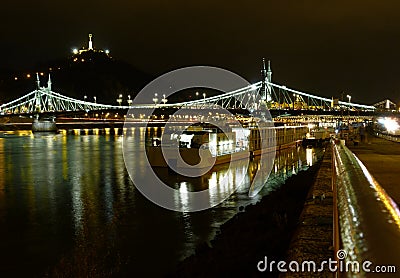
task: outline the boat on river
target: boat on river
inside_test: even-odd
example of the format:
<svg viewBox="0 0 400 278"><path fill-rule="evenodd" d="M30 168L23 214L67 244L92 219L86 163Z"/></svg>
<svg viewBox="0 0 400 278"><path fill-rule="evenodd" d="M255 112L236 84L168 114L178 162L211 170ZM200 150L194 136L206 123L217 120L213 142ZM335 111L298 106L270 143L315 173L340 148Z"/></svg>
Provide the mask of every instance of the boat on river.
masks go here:
<svg viewBox="0 0 400 278"><path fill-rule="evenodd" d="M151 137L146 146L147 157L151 166L158 167L188 168L192 167L199 168L205 168L237 160L251 158L258 155L279 150L300 144L308 129L306 126L263 127L253 126L234 128L236 127L228 128L223 130L210 124L203 123L189 127L180 133L163 134L163 138Z"/></svg>
<svg viewBox="0 0 400 278"><path fill-rule="evenodd" d="M302 141L308 131L308 127L302 125L298 126L259 127L250 129L249 140L249 150L252 156L256 156L269 152L274 151L278 151L301 144Z"/></svg>
<svg viewBox="0 0 400 278"><path fill-rule="evenodd" d="M169 165L173 167L184 168L194 167L199 168L204 168L236 160L249 158L248 143L245 137L240 135L235 129L229 129L228 132L222 130L218 127L208 124L202 123L202 124L190 126L184 131L180 133L163 134L163 138L151 138L150 143L146 148L148 160L151 166L162 167L166 167Z"/></svg>

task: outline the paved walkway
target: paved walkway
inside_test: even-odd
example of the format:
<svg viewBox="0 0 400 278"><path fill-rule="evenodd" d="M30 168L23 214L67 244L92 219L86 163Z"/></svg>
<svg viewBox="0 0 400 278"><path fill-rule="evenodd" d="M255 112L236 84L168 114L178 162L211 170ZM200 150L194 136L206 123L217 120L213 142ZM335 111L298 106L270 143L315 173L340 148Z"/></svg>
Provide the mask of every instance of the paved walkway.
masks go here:
<svg viewBox="0 0 400 278"><path fill-rule="evenodd" d="M356 146L349 142L348 146L364 164L370 172L379 183L398 205L400 205L400 143L393 142L376 137L368 136L368 143L360 143Z"/></svg>

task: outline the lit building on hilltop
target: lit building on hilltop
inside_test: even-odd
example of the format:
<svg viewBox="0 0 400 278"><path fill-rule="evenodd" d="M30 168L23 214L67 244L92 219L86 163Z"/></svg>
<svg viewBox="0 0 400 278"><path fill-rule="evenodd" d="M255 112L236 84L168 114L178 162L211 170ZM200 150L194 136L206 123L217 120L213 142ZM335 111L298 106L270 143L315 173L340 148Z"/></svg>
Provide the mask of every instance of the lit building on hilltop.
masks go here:
<svg viewBox="0 0 400 278"><path fill-rule="evenodd" d="M93 39L92 41L93 35L91 34L89 34L89 37L88 46L89 47L80 49L74 48L72 51L74 55L79 55L83 54L87 52L101 53L105 53L108 57L110 53L111 52L107 49L103 50L104 49L95 49L93 46Z"/></svg>

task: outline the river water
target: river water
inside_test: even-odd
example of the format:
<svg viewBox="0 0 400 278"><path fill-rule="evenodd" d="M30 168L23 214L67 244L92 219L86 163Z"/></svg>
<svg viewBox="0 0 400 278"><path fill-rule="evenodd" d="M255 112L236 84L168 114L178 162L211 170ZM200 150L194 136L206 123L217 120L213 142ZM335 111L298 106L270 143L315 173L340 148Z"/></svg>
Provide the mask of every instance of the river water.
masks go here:
<svg viewBox="0 0 400 278"><path fill-rule="evenodd" d="M33 134L29 131L0 132L0 251L0 277L58 275L74 276L87 274L108 276L114 273L143 274L158 276L168 274L180 260L193 253L199 243L210 241L218 231L218 227L236 214L240 207L256 202L270 191L278 189L288 177L308 168L321 154L320 150L295 147L277 153L273 170L264 189L254 198L248 198L247 190L241 188L223 203L211 209L194 213L185 213L166 210L154 204L143 196L134 186L125 167L122 146L123 137L112 135ZM186 179L162 169L157 174L177 187L201 186L216 181L218 190L223 190L228 184L218 184L218 176L226 170L226 166L220 166L202 177ZM251 177L257 169L257 158L250 165L245 175ZM139 136L141 128L131 130L134 138ZM144 157L136 157L139 162Z"/></svg>

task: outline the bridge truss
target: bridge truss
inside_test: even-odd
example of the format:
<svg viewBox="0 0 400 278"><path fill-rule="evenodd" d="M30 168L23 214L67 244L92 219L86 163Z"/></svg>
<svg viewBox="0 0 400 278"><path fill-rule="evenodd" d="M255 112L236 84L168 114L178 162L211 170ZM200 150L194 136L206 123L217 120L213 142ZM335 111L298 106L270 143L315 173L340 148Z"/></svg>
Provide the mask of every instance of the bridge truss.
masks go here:
<svg viewBox="0 0 400 278"><path fill-rule="evenodd" d="M4 104L0 105L0 113L4 115L7 114L25 114L46 113L57 112L80 111L108 110L115 109L127 108L127 106L116 106L85 101L72 98L52 91L50 76L47 87L41 87L37 76L37 89L19 98Z"/></svg>
<svg viewBox="0 0 400 278"><path fill-rule="evenodd" d="M246 87L214 96L196 100L178 103L161 103L147 104L123 106L124 105L110 105L91 102L71 98L52 91L50 76L47 87L41 87L37 76L37 89L19 98L0 106L0 113L4 115L9 114L27 114L57 112L80 111L109 110L123 109L150 108L158 107L193 108L197 109L218 107L226 109L238 109L257 110L260 105L264 105L270 109L324 110L325 111L332 110L349 109L373 111L377 108L373 106L335 100L318 96L288 88L285 86L266 81L261 81Z"/></svg>
<svg viewBox="0 0 400 278"><path fill-rule="evenodd" d="M323 111L346 109L354 109L368 111L373 111L377 108L371 105L366 105L336 100L318 96L292 89L282 85L275 84L271 82L262 82L262 81L234 91L207 98L169 105L178 106L202 108L208 107L219 106L225 109L234 109L239 108L251 110L256 108L263 103L270 109L284 109L288 110L292 109L301 110L325 110ZM261 99L262 94L263 95L267 96L266 99ZM262 91L266 89L266 93Z"/></svg>

